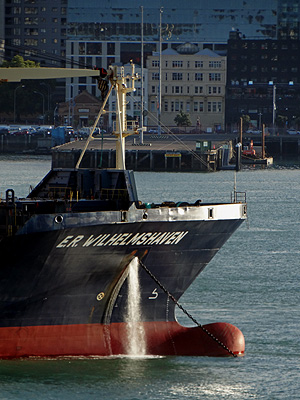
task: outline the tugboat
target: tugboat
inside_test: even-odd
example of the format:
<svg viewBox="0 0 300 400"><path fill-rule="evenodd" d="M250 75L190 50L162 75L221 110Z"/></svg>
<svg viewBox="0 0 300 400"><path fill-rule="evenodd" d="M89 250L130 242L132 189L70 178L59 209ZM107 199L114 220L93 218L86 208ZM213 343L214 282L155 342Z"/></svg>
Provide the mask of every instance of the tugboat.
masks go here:
<svg viewBox="0 0 300 400"><path fill-rule="evenodd" d="M6 198L0 202L0 247L1 257L0 280L0 358L83 356L113 356L130 354L128 343L133 331L127 328L133 324L128 320L128 300L130 268L134 262L138 267L140 310L134 324L143 331L144 354L155 355L231 356L243 355L245 347L244 336L238 328L228 323L214 323L203 326L196 322L195 327L183 327L176 321L175 310L179 299L226 241L247 217L246 199L239 200L236 191L231 203L170 203L154 204L139 202L133 172L125 169L125 137L131 134L126 118L126 94L134 89L135 74L133 64L130 88L125 77L123 68L114 66L98 79L105 96L95 127L111 92L115 91L117 98L116 125L113 130L116 137L116 165L115 169L84 168L80 166L86 148L93 134L93 129L74 168L52 168L26 198L16 198L13 189L6 190Z"/></svg>

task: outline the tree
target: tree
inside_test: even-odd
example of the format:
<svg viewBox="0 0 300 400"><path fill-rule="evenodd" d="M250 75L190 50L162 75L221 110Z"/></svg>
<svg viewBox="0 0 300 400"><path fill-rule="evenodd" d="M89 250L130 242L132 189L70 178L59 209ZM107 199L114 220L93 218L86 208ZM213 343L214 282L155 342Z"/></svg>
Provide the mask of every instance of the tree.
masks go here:
<svg viewBox="0 0 300 400"><path fill-rule="evenodd" d="M276 122L275 120L277 126L281 128L284 128L286 126L288 119L288 117L283 115L277 115L276 120Z"/></svg>
<svg viewBox="0 0 300 400"><path fill-rule="evenodd" d="M242 115L242 121L243 131L247 131L249 128L251 121L251 119L249 115Z"/></svg>
<svg viewBox="0 0 300 400"><path fill-rule="evenodd" d="M15 67L22 68L35 68L40 67L40 64L30 60L24 60L23 56L17 55L13 57L14 58L10 61L3 61L1 67L6 68L10 68L8 67L15 68Z"/></svg>
<svg viewBox="0 0 300 400"><path fill-rule="evenodd" d="M191 126L190 114L184 113L181 109L180 112L174 119L174 121L177 126L178 127L187 126Z"/></svg>
<svg viewBox="0 0 300 400"><path fill-rule="evenodd" d="M3 117L11 120L16 117L16 121L20 122L21 118L21 114L31 116L41 114L43 109L47 110L47 105L50 106L47 102L49 91L55 87L55 80L48 80L46 86L43 80L37 80L34 79L30 80L26 80L21 83L23 89L15 91L18 86L20 86L20 82L16 83L12 82L2 83L0 87L0 109L3 114L8 114ZM30 60L25 60L21 55L15 55L11 61L4 61L1 66L3 68L39 68L40 64ZM36 94L36 92L40 92L44 97ZM12 117L14 110L16 114Z"/></svg>

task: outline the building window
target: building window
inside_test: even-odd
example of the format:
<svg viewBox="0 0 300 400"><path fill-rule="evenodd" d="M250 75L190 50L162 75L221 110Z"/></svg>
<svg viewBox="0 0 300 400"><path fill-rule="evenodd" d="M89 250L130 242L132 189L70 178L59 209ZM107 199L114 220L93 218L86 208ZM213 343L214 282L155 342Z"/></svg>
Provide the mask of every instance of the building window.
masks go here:
<svg viewBox="0 0 300 400"><path fill-rule="evenodd" d="M101 55L102 53L102 43L92 42L90 42L86 44L87 54L92 55L92 54L97 55Z"/></svg>
<svg viewBox="0 0 300 400"><path fill-rule="evenodd" d="M152 80L159 80L159 73L157 72L153 73L152 74Z"/></svg>
<svg viewBox="0 0 300 400"><path fill-rule="evenodd" d="M221 74L219 73L209 73L209 81L221 81Z"/></svg>
<svg viewBox="0 0 300 400"><path fill-rule="evenodd" d="M16 38L12 40L12 44L15 46L20 46L21 44L21 40L20 39L16 39Z"/></svg>
<svg viewBox="0 0 300 400"><path fill-rule="evenodd" d="M186 112L190 112L190 102L187 102L186 105Z"/></svg>
<svg viewBox="0 0 300 400"><path fill-rule="evenodd" d="M221 68L221 61L209 61L209 68Z"/></svg>
<svg viewBox="0 0 300 400"><path fill-rule="evenodd" d="M201 102L194 102L194 112L204 112L204 102L200 101Z"/></svg>
<svg viewBox="0 0 300 400"><path fill-rule="evenodd" d="M195 81L203 81L203 73L195 73Z"/></svg>
<svg viewBox="0 0 300 400"><path fill-rule="evenodd" d="M81 43L83 42L79 43L79 55L81 55L85 54L85 43Z"/></svg>
<svg viewBox="0 0 300 400"><path fill-rule="evenodd" d="M24 9L25 14L38 14L38 10L37 7L25 7L25 11Z"/></svg>
<svg viewBox="0 0 300 400"><path fill-rule="evenodd" d="M181 73L172 73L172 80L182 80L183 78L183 74Z"/></svg>
<svg viewBox="0 0 300 400"><path fill-rule="evenodd" d="M221 112L222 108L221 102L208 102L208 110L206 111L215 113L217 112Z"/></svg>
<svg viewBox="0 0 300 400"><path fill-rule="evenodd" d="M159 60L152 60L152 67L159 67Z"/></svg>
<svg viewBox="0 0 300 400"><path fill-rule="evenodd" d="M173 61L172 63L172 67L175 68L182 68L183 66L183 61Z"/></svg>
<svg viewBox="0 0 300 400"><path fill-rule="evenodd" d="M221 94L221 87L219 86L209 86L208 89L208 93L211 94Z"/></svg>
<svg viewBox="0 0 300 400"><path fill-rule="evenodd" d="M24 45L29 46L38 46L38 40L36 39L29 38L24 40Z"/></svg>
<svg viewBox="0 0 300 400"><path fill-rule="evenodd" d="M172 93L175 94L182 94L183 92L183 87L181 86L172 86Z"/></svg>
<svg viewBox="0 0 300 400"><path fill-rule="evenodd" d="M195 68L203 68L203 61L195 61Z"/></svg>
<svg viewBox="0 0 300 400"><path fill-rule="evenodd" d="M203 93L203 87L201 86L195 86L194 89L195 94L199 94Z"/></svg>
<svg viewBox="0 0 300 400"><path fill-rule="evenodd" d="M167 112L168 112L168 101L165 101L164 104L164 111Z"/></svg>
<svg viewBox="0 0 300 400"><path fill-rule="evenodd" d="M152 94L155 94L156 92L156 86L152 86Z"/></svg>

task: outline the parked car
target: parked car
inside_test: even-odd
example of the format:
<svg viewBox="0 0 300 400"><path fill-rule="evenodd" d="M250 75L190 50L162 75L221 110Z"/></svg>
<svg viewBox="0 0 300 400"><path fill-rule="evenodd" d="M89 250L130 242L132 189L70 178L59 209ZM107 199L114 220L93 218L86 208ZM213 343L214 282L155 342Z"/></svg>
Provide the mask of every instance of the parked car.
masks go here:
<svg viewBox="0 0 300 400"><path fill-rule="evenodd" d="M70 135L70 136L74 134L74 130L72 126L67 126L63 127L65 128L65 135Z"/></svg>
<svg viewBox="0 0 300 400"><path fill-rule="evenodd" d="M158 130L156 129L149 129L148 133L153 134L158 134ZM162 129L161 128L161 133L163 134L166 132Z"/></svg>
<svg viewBox="0 0 300 400"><path fill-rule="evenodd" d="M30 134L28 130L26 129L22 129L20 130L19 130L15 132L14 131L14 135L20 136L21 135L28 135Z"/></svg>
<svg viewBox="0 0 300 400"><path fill-rule="evenodd" d="M246 133L253 134L260 134L263 132L260 130L256 130L250 129L246 131Z"/></svg>
<svg viewBox="0 0 300 400"><path fill-rule="evenodd" d="M295 130L296 129L290 129L286 131L288 132L287 133L291 135L293 135L300 134L300 132Z"/></svg>

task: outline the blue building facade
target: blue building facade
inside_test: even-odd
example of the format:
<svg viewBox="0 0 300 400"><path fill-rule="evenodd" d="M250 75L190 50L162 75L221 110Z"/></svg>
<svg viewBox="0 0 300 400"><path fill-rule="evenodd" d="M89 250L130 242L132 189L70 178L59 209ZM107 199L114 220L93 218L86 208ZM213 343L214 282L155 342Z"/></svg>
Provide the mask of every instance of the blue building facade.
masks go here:
<svg viewBox="0 0 300 400"><path fill-rule="evenodd" d="M229 31L239 29L246 37L257 38L275 38L277 33L277 21L279 0L228 0L212 0L208 2L203 0L191 0L184 2L177 0L170 1L162 0L142 1L130 0L125 2L120 0L87 0L83 2L78 0L68 0L68 37L72 40L131 41L141 40L141 6L143 7L144 37L145 41L157 41L160 19L160 10L162 10L162 30L163 40L174 42L193 42L226 43Z"/></svg>

